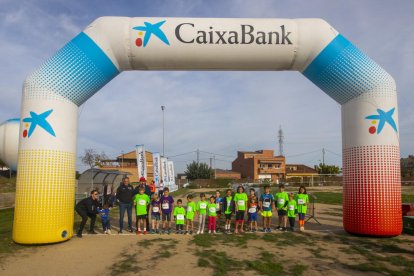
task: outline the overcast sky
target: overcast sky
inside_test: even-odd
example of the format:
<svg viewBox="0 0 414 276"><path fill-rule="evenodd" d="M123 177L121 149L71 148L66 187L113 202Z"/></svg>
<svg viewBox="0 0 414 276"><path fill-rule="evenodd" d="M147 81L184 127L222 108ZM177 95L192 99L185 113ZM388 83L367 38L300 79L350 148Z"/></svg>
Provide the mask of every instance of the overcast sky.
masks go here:
<svg viewBox="0 0 414 276"><path fill-rule="evenodd" d="M285 140L284 149L288 163L302 163L313 166L322 160L322 148L327 148L325 163L341 165L341 135L340 106L298 72L124 72L106 86L79 109L78 156L88 147L104 152L111 157L132 150L136 144L145 144L148 150L162 152L162 114L160 106L165 105L166 130L165 135L165 152L168 157L198 149L216 154L216 167L229 169L238 150L278 149L277 130L282 125ZM395 78L399 97L399 112L401 155L414 154L414 0L400 1L275 1L232 1L228 0L150 1L82 1L70 0L28 1L0 0L0 121L19 116L22 84L26 76L99 16L164 17L240 17L263 18L323 18L378 63ZM183 171L186 163L196 159L196 153L171 158L176 162L176 172ZM200 154L201 161L209 162L210 154ZM78 159L78 170L85 170Z"/></svg>

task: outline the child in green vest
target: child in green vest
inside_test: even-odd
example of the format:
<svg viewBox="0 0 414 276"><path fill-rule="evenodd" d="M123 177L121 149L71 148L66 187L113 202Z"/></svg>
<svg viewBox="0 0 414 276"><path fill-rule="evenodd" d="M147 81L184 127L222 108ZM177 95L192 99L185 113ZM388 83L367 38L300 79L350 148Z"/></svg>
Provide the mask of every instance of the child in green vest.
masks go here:
<svg viewBox="0 0 414 276"><path fill-rule="evenodd" d="M244 232L243 228L244 224L244 219L247 207L248 199L248 197L243 186L239 186L237 189L237 193L234 195L235 209L236 213L236 217L235 234L238 234L238 227L241 223L241 227L240 232L243 233Z"/></svg>
<svg viewBox="0 0 414 276"><path fill-rule="evenodd" d="M280 186L279 184L279 191L275 196L275 201L276 207L278 214L278 225L277 230L286 231L287 221L287 216L286 218L287 213L286 206L289 199L288 195L285 191L285 187L282 183Z"/></svg>
<svg viewBox="0 0 414 276"><path fill-rule="evenodd" d="M225 215L225 221L226 219L225 226L225 233L230 233L231 231L231 218L235 208L231 189L227 189L226 194L226 196L222 198L222 210Z"/></svg>
<svg viewBox="0 0 414 276"><path fill-rule="evenodd" d="M180 199L177 200L177 205L174 209L174 210L173 214L176 222L176 233L179 234L184 234L184 228L183 230L185 220L185 216L186 212L183 206L182 205L182 200Z"/></svg>
<svg viewBox="0 0 414 276"><path fill-rule="evenodd" d="M187 197L187 209L186 213L187 215L186 217L187 221L186 230L186 234L190 233L188 234L192 235L193 233L193 231L194 225L193 225L195 213L196 211L196 205L193 200L193 197L190 193Z"/></svg>
<svg viewBox="0 0 414 276"><path fill-rule="evenodd" d="M216 202L216 198L213 196L210 197L210 202L207 206L208 214L208 226L209 234L213 233L216 234L216 221L217 215Z"/></svg>
<svg viewBox="0 0 414 276"><path fill-rule="evenodd" d="M199 216L199 227L197 233L198 234L203 234L204 232L205 222L206 218L208 201L206 201L206 198L204 193L201 193L200 196L200 201L198 201L196 206L196 210Z"/></svg>
<svg viewBox="0 0 414 276"><path fill-rule="evenodd" d="M289 229L290 231L294 231L295 222L297 210L297 204L295 198L294 200L294 195L295 194L291 193L289 195L289 200L287 204L287 218L288 216L289 224L290 228Z"/></svg>
<svg viewBox="0 0 414 276"><path fill-rule="evenodd" d="M309 198L307 194L306 189L304 186L300 186L298 194L296 194L295 198L297 205L298 214L299 218L300 231L304 231L304 225L305 221L304 221L307 210L307 206L309 202Z"/></svg>
<svg viewBox="0 0 414 276"><path fill-rule="evenodd" d="M143 225L143 230L144 236L147 232L146 231L146 219L148 214L147 213L147 207L150 203L150 198L144 193L146 189L142 186L140 187L139 188L139 194L136 194L134 198L134 204L136 207L137 230L137 234L140 235L141 233L141 229L140 227L142 223Z"/></svg>

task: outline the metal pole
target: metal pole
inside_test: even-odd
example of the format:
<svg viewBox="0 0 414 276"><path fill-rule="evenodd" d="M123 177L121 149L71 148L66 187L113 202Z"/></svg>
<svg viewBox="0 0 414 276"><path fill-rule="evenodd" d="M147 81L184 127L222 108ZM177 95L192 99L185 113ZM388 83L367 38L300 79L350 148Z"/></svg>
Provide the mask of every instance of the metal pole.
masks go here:
<svg viewBox="0 0 414 276"><path fill-rule="evenodd" d="M162 139L163 147L162 145L163 149L163 158L165 155L165 119L164 114L165 106L162 105L161 107L162 113Z"/></svg>
<svg viewBox="0 0 414 276"><path fill-rule="evenodd" d="M199 149L197 149L197 165L199 162Z"/></svg>

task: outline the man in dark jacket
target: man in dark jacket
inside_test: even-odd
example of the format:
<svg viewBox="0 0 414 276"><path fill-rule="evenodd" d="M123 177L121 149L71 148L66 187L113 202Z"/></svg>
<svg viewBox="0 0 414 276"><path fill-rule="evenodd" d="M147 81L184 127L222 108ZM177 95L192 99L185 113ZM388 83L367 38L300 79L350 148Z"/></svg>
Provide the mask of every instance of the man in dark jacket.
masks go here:
<svg viewBox="0 0 414 276"><path fill-rule="evenodd" d="M124 177L122 182L118 188L116 194L116 198L119 203L120 217L119 222L119 226L120 228L119 233L122 233L123 228L124 218L125 211L127 211L128 223L128 230L129 232L133 232L132 227L132 212L133 200L134 192L133 188L131 184L129 184L129 179L128 177Z"/></svg>
<svg viewBox="0 0 414 276"><path fill-rule="evenodd" d="M79 229L77 233L77 236L81 238L83 229L87 221L88 217L91 219L90 222L90 229L88 233L91 234L97 234L94 230L94 226L96 219L96 215L99 213L97 209L99 205L98 200L98 194L97 190L92 190L91 192L91 196L82 200L76 204L75 211L81 216L82 220Z"/></svg>

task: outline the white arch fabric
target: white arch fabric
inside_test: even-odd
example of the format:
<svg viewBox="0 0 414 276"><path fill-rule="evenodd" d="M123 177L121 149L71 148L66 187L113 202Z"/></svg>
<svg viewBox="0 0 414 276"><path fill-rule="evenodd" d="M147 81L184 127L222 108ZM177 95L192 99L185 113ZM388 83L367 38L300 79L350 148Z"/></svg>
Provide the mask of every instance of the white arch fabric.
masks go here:
<svg viewBox="0 0 414 276"><path fill-rule="evenodd" d="M15 217L12 239L20 243L48 243L68 240L73 234L73 213L75 178L77 115L78 107L123 70L296 70L302 73L342 106L344 195L344 228L349 232L362 235L393 236L401 233L401 225L398 122L396 89L393 79L379 66L359 50L322 19L253 19L145 18L103 17L94 22L27 78L24 84L20 134Z"/></svg>

